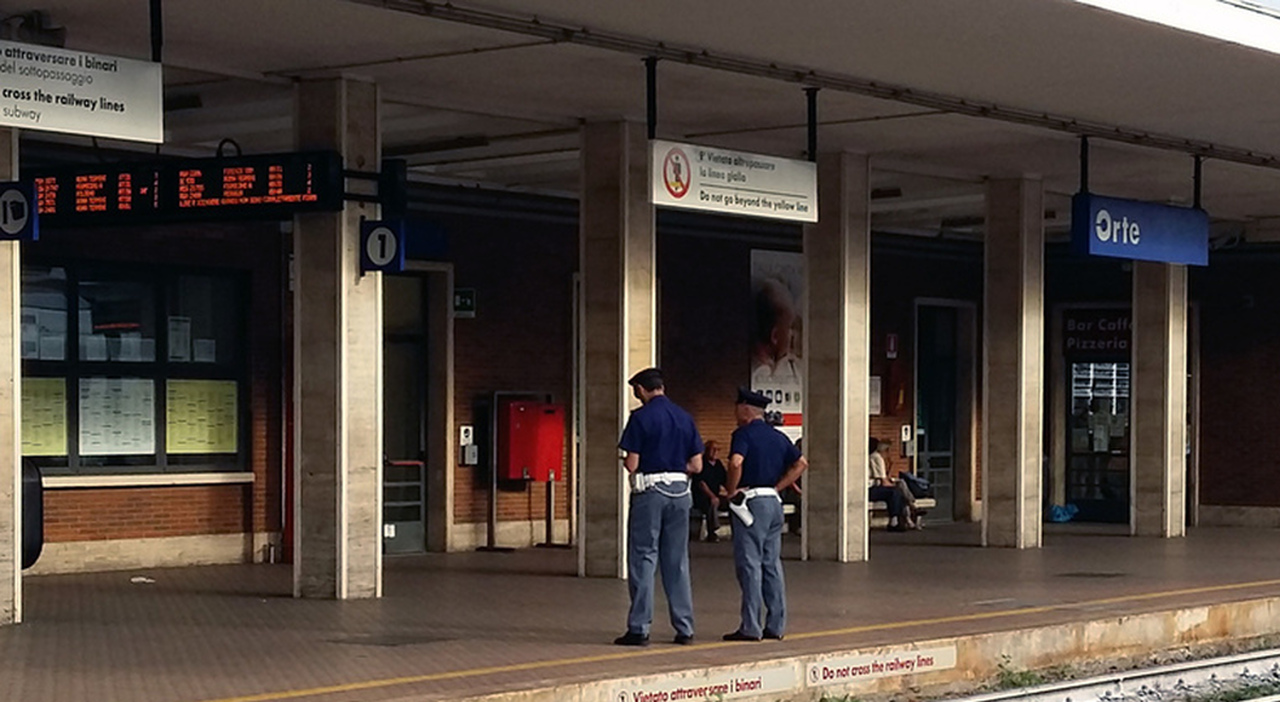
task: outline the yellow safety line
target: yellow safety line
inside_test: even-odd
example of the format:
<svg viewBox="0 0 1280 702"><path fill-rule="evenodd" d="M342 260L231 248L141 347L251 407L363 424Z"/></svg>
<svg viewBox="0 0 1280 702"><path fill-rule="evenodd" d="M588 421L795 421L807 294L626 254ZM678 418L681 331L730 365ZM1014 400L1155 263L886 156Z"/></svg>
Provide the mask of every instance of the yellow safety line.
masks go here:
<svg viewBox="0 0 1280 702"><path fill-rule="evenodd" d="M458 670L419 675L380 679L304 689L281 691L209 700L205 702L270 702L313 696L367 690L402 685L558 667L596 663L674 653L678 649L664 648L650 648L614 653ZM788 635L787 641L812 639L861 633L1019 616L1087 606L1096 606L1244 589L1279 586L1280 579L1209 586L1168 591L1136 594L1072 603L1064 603L896 622L873 624ZM715 642L695 645L694 649L705 650L729 647L742 648L739 642Z"/></svg>

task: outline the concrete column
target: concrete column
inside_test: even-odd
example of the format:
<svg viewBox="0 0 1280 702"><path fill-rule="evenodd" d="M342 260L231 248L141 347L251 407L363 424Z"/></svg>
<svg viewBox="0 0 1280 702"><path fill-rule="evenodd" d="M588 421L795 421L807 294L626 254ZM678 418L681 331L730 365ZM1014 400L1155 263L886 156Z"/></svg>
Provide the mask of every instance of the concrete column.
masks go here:
<svg viewBox="0 0 1280 702"><path fill-rule="evenodd" d="M869 424L870 237L868 160L866 156L844 153L818 156L819 222L805 228L803 241L806 268L805 381L804 414L804 450L812 466L803 480L808 507L806 557L843 562L867 560L867 479Z"/></svg>
<svg viewBox="0 0 1280 702"><path fill-rule="evenodd" d="M1141 536L1176 537L1185 535L1185 502L1187 391L1187 277L1186 266L1140 261L1134 263L1131 431L1131 534Z"/></svg>
<svg viewBox="0 0 1280 702"><path fill-rule="evenodd" d="M626 483L617 445L629 408L635 403L624 383L634 373L656 363L656 240L654 214L649 195L649 147L643 126L629 123L594 123L583 126L581 143L580 262L583 295L584 393L581 480L581 529L579 566L580 576L626 577Z"/></svg>
<svg viewBox="0 0 1280 702"><path fill-rule="evenodd" d="M990 180L987 187L984 326L985 365L983 403L983 545L1022 548L1041 546L1041 518L1044 344L1043 286L1043 186L1040 180L1021 178Z"/></svg>
<svg viewBox="0 0 1280 702"><path fill-rule="evenodd" d="M22 619L22 581L21 566L22 542L21 519L21 450L20 427L21 376L20 287L21 280L20 242L3 240L0 244L0 270L4 275L0 290L0 625L21 623ZM18 129L0 129L0 182L18 179L19 152Z"/></svg>
<svg viewBox="0 0 1280 702"><path fill-rule="evenodd" d="M978 386L979 372L979 337L977 306L962 306L957 309L957 370L959 374L957 410L955 418L954 471L956 487L954 501L955 517L957 521L977 522L981 520L981 507L978 490L980 469L977 464L979 400Z"/></svg>
<svg viewBox="0 0 1280 702"><path fill-rule="evenodd" d="M359 273L359 224L361 216L377 218L376 205L350 202L342 212L298 215L295 221L295 348L296 455L294 596L345 599L381 596L382 392L382 275ZM296 135L299 149L337 149L349 170L374 171L380 167L379 110L378 90L375 84L343 78L300 82L296 92Z"/></svg>
<svg viewBox="0 0 1280 702"><path fill-rule="evenodd" d="M1050 492L1052 505L1066 505L1066 481L1069 432L1068 421L1070 402L1065 350L1063 338L1064 330L1064 315L1061 308L1055 308L1050 316L1050 377L1048 383L1050 415L1050 437L1051 481L1043 488Z"/></svg>

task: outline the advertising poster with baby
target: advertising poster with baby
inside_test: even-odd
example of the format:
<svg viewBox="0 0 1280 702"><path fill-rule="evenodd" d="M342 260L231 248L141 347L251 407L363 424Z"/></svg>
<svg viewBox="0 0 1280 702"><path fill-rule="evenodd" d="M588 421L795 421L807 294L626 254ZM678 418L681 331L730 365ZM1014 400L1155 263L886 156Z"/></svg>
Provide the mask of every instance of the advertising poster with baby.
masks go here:
<svg viewBox="0 0 1280 702"><path fill-rule="evenodd" d="M802 435L803 366L804 282L804 259L802 253L755 249L751 253L751 389L764 394L773 400L766 413L767 420L778 427L794 441Z"/></svg>

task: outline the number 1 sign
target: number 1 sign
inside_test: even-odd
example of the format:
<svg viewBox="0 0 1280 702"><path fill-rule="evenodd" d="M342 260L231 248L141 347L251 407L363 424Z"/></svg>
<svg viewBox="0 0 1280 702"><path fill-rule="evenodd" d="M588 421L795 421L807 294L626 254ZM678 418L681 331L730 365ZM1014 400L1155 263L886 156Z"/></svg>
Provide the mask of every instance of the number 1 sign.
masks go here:
<svg viewBox="0 0 1280 702"><path fill-rule="evenodd" d="M404 228L402 220L366 220L361 223L361 273L376 271L387 273L403 272L405 268Z"/></svg>

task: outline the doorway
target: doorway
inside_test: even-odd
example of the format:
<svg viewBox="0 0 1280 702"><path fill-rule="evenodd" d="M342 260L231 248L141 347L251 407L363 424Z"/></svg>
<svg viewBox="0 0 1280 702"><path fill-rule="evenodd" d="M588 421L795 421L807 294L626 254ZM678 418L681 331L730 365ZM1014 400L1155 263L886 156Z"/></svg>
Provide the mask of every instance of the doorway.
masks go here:
<svg viewBox="0 0 1280 702"><path fill-rule="evenodd" d="M978 395L977 388L977 307L969 302L942 300L918 300L916 306L915 372L916 385L915 422L915 472L932 483L937 504L929 514L930 522L979 519L976 424Z"/></svg>
<svg viewBox="0 0 1280 702"><path fill-rule="evenodd" d="M917 374L918 379L916 418L918 463L916 472L930 482L934 489L937 507L930 515L930 520L949 521L954 520L955 426L957 397L956 348L956 309L948 307L924 306L918 309Z"/></svg>
<svg viewBox="0 0 1280 702"><path fill-rule="evenodd" d="M384 316L383 335L384 388L383 395L384 465L383 478L383 545L385 553L419 553L426 550L426 479L428 382L427 373L428 336L426 314L426 288L423 277L413 275L388 276L384 278L383 292Z"/></svg>
<svg viewBox="0 0 1280 702"><path fill-rule="evenodd" d="M1126 356L1124 360L1068 360L1070 391L1068 457L1066 477L1066 500L1078 509L1077 522L1128 523L1130 503L1129 417L1130 409L1130 365Z"/></svg>

